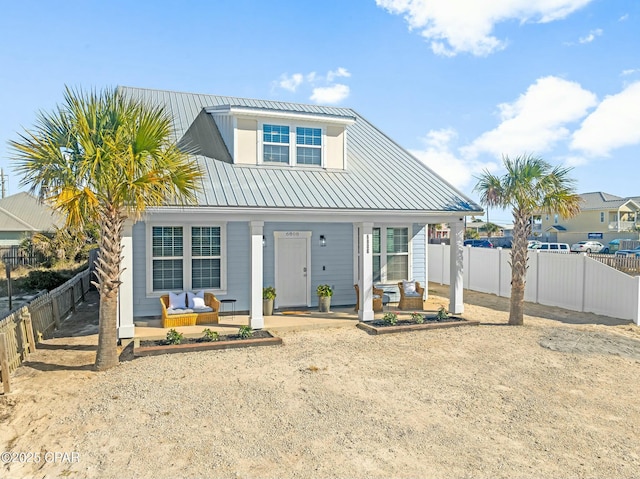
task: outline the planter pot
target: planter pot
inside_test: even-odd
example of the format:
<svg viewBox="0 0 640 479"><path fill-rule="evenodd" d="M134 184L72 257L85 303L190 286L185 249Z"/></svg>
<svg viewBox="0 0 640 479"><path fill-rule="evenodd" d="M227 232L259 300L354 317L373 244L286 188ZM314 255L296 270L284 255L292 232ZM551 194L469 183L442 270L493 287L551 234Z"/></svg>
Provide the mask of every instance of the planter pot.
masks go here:
<svg viewBox="0 0 640 479"><path fill-rule="evenodd" d="M319 312L329 312L330 310L331 297L329 296L319 296Z"/></svg>
<svg viewBox="0 0 640 479"><path fill-rule="evenodd" d="M273 314L274 300L272 299L263 299L263 315L268 316L274 315Z"/></svg>

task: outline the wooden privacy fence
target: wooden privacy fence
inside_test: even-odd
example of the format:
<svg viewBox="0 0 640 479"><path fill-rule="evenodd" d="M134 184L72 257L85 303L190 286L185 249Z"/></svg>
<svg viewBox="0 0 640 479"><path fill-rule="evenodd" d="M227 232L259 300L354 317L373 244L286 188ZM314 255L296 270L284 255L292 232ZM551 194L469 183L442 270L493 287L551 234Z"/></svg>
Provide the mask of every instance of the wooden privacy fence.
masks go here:
<svg viewBox="0 0 640 479"><path fill-rule="evenodd" d="M39 295L27 304L11 312L5 317L0 320L0 374L5 394L10 391L10 376L28 357L31 352L35 351L37 342L52 337L53 331L59 328L62 322L70 313L74 312L77 304L83 301L90 287L90 271L88 268L54 290Z"/></svg>
<svg viewBox="0 0 640 479"><path fill-rule="evenodd" d="M632 321L640 326L640 276L631 276L590 257L584 253L576 254L557 254L530 250L526 277L525 300L550 306L556 306L575 311L589 312ZM463 251L463 284L466 289L506 297L510 296L511 267L510 266L510 250L465 247ZM450 270L449 265L450 245L429 245L428 270L428 280L450 285Z"/></svg>

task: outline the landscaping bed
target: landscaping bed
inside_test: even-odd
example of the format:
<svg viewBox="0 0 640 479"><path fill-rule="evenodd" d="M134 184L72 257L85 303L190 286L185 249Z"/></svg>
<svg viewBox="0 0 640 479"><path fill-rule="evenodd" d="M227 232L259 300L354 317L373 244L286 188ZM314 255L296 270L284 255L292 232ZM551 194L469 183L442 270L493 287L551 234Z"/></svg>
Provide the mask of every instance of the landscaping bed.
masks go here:
<svg viewBox="0 0 640 479"><path fill-rule="evenodd" d="M445 317L436 315L432 316L427 315L423 316L422 322L418 321L414 318L401 320L385 315L385 319L366 322L358 322L357 327L371 334L384 334L411 331L447 328L465 326L475 326L479 325L479 321L467 320L461 317L453 316L449 315Z"/></svg>
<svg viewBox="0 0 640 479"><path fill-rule="evenodd" d="M200 351L250 347L261 346L278 345L282 344L282 339L274 336L269 332L265 330L253 331L251 337L243 337L239 334L227 335L220 335L214 340L208 340L202 337L198 338L185 338L181 340L180 344L171 344L166 340L140 341L139 346L134 345L134 356L138 357L143 356Z"/></svg>

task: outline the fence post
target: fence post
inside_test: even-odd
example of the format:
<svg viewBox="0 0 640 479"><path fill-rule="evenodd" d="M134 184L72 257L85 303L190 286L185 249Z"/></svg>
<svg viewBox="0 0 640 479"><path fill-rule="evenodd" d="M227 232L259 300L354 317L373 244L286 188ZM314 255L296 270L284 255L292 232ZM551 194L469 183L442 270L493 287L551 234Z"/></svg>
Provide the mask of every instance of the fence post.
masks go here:
<svg viewBox="0 0 640 479"><path fill-rule="evenodd" d="M11 384L10 375L7 346L6 333L0 333L0 367L2 379L4 395L11 392Z"/></svg>
<svg viewBox="0 0 640 479"><path fill-rule="evenodd" d="M56 329L59 329L61 325L60 312L59 304L58 303L58 299L61 295L57 295L55 296L51 295L50 297L51 301L53 317L55 324Z"/></svg>
<svg viewBox="0 0 640 479"><path fill-rule="evenodd" d="M73 285L69 289L71 297L71 310L74 314L76 312L75 293Z"/></svg>
<svg viewBox="0 0 640 479"><path fill-rule="evenodd" d="M33 326L32 322L31 315L27 308L23 308L22 317L25 325L28 343L29 345L29 352L31 353L36 351L36 344L34 336Z"/></svg>
<svg viewBox="0 0 640 479"><path fill-rule="evenodd" d="M640 326L640 276L636 276L634 279L636 283L636 287L634 289L635 296L636 297L632 298L633 302L633 316L632 320L634 321L636 325Z"/></svg>

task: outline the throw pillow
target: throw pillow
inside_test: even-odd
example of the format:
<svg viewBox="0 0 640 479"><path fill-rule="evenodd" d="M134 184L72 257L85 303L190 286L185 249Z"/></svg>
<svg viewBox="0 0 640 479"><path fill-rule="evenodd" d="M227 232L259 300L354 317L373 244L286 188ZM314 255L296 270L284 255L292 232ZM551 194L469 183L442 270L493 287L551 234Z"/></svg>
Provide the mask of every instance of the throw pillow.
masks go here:
<svg viewBox="0 0 640 479"><path fill-rule="evenodd" d="M194 298L201 298L204 304L204 290L197 293L188 292L187 295L187 300L189 309L190 308L194 308Z"/></svg>
<svg viewBox="0 0 640 479"><path fill-rule="evenodd" d="M186 293L175 294L170 292L169 295L169 309L178 309L185 308L186 304Z"/></svg>
<svg viewBox="0 0 640 479"><path fill-rule="evenodd" d="M415 294L416 292L416 286L415 281L403 281L403 287L404 293L408 295Z"/></svg>
<svg viewBox="0 0 640 479"><path fill-rule="evenodd" d="M198 296L194 296L193 299L193 309L201 309L206 308L205 299Z"/></svg>

